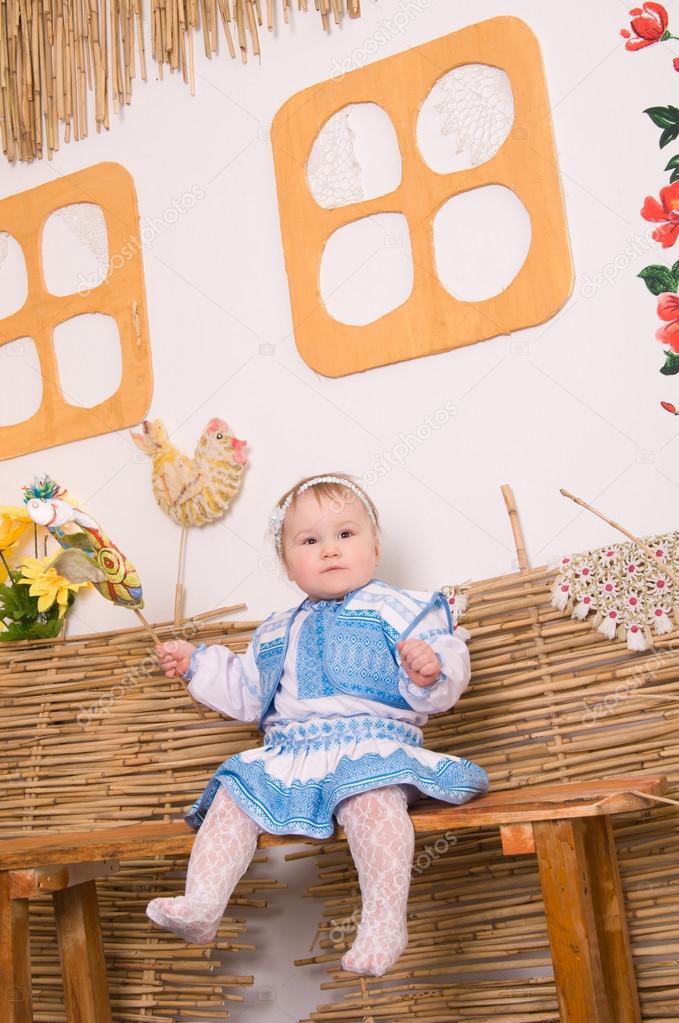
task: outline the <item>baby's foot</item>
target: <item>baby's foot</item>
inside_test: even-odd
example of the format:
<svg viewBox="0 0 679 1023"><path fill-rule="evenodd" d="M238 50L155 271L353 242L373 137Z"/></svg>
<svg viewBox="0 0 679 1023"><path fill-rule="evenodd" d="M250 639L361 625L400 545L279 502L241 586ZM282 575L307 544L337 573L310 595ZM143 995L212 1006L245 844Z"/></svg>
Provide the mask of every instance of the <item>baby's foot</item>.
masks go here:
<svg viewBox="0 0 679 1023"><path fill-rule="evenodd" d="M359 926L356 938L351 948L343 957L341 963L343 969L351 972L380 976L393 966L406 948L408 943L407 921L390 919L388 914L380 914L379 923L372 924L364 915Z"/></svg>
<svg viewBox="0 0 679 1023"><path fill-rule="evenodd" d="M221 915L217 919L209 918L210 907L203 906L196 900L187 900L184 895L173 898L157 898L150 901L146 909L146 914L152 922L165 929L171 930L185 941L194 944L208 944L214 940L221 920Z"/></svg>

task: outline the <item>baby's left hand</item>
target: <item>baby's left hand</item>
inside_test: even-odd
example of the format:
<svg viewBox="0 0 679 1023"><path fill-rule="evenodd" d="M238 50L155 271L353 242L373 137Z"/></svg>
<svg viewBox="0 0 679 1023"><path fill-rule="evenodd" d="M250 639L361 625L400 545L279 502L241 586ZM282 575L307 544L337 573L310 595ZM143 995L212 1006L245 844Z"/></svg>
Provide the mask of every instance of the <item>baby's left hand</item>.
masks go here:
<svg viewBox="0 0 679 1023"><path fill-rule="evenodd" d="M403 667L411 681L416 685L424 688L432 685L439 676L441 668L439 659L429 644L422 640L411 639L397 643L397 647Z"/></svg>

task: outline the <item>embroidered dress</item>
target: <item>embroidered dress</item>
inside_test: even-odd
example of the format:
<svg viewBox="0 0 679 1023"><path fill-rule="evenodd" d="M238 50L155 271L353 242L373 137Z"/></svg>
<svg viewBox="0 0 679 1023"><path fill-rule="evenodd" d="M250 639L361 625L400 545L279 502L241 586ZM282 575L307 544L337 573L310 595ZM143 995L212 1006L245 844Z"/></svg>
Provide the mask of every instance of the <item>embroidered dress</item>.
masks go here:
<svg viewBox="0 0 679 1023"><path fill-rule="evenodd" d="M228 790L239 806L267 832L325 838L334 834L333 812L340 801L359 792L397 784L405 786L410 803L422 794L459 805L488 790L488 779L481 768L466 759L423 749L422 727L430 713L446 710L455 704L469 683L469 656L465 644L455 636L447 602L443 594L401 590L375 579L366 585L338 600L305 599L298 608L268 618L258 629L246 653L239 657L223 646L200 647L194 654L188 675L190 694L208 706L244 722L259 720L264 732L263 746L229 757L218 769L184 818L193 828L199 828L221 784ZM401 666L396 643L405 638L424 639L432 646L442 666L432 687L415 687Z"/></svg>

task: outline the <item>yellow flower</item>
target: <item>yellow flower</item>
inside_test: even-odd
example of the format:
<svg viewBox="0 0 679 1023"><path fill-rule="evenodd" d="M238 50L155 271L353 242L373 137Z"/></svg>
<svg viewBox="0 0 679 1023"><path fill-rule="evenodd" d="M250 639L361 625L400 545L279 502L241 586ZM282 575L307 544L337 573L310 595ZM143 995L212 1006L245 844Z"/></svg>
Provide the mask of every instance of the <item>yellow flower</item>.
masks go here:
<svg viewBox="0 0 679 1023"><path fill-rule="evenodd" d="M30 525L32 521L24 507L0 506L0 551L5 552L13 547L21 536Z"/></svg>
<svg viewBox="0 0 679 1023"><path fill-rule="evenodd" d="M83 587L89 586L90 582L74 583L58 573L51 563L54 559L53 554L41 559L37 559L25 556L21 559L22 565L21 572L23 577L17 582L30 586L29 592L30 596L38 596L38 611L43 612L49 609L56 600L59 606L59 618L63 617L68 605L68 593L70 589L76 592Z"/></svg>

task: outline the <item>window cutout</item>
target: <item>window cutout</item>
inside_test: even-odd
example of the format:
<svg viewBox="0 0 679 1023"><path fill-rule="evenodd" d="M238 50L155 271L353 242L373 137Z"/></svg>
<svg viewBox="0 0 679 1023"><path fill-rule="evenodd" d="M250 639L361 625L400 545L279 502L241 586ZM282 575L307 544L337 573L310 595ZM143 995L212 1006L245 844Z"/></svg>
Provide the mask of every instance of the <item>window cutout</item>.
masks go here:
<svg viewBox="0 0 679 1023"><path fill-rule="evenodd" d="M341 323L353 325L364 325L372 322L401 305L411 295L413 284L413 271L411 247L407 221L401 213L384 213L360 219L341 227L328 238L322 254L320 268L320 288L322 300L329 315Z"/></svg>
<svg viewBox="0 0 679 1023"><path fill-rule="evenodd" d="M417 121L417 145L427 165L437 173L448 173L471 168L487 161L499 150L510 132L514 119L514 105L510 79L504 70L484 64L467 64L449 71L436 82L421 107Z"/></svg>
<svg viewBox="0 0 679 1023"><path fill-rule="evenodd" d="M60 296L88 292L99 286L109 272L108 243L105 219L101 207L92 203L78 203L59 208L48 217L44 226L42 240L42 260L45 285L50 293Z"/></svg>
<svg viewBox="0 0 679 1023"><path fill-rule="evenodd" d="M456 195L446 201L435 216L433 224L434 249L436 270L443 286L456 298L465 301L480 301L496 295L505 290L519 272L524 263L530 248L532 235L530 217L526 208L513 191L505 186L489 185Z"/></svg>
<svg viewBox="0 0 679 1023"><path fill-rule="evenodd" d="M116 322L111 316L96 313L79 315L56 326L53 333L55 354L58 365L59 381L66 402L71 405L91 408L107 399L118 390L122 377L122 365L120 339Z"/></svg>
<svg viewBox="0 0 679 1023"><path fill-rule="evenodd" d="M0 346L0 426L9 426L19 424L32 417L40 406L42 399L42 380L37 350L32 339L28 337L22 337Z"/></svg>
<svg viewBox="0 0 679 1023"><path fill-rule="evenodd" d="M0 231L0 318L8 317L22 308L26 301L28 290L28 282L26 266L23 251L21 247L14 237L6 232Z"/></svg>
<svg viewBox="0 0 679 1023"><path fill-rule="evenodd" d="M272 121L271 138L295 343L301 356L314 371L333 378L453 349L543 323L561 308L572 290L574 275L539 40L524 22L510 15L484 20L297 92L280 107ZM439 281L435 264L433 219L454 194L491 184L508 186L525 203L534 229L528 256L510 287L482 303L457 300ZM320 264L330 234L361 217L393 211L404 213L410 229L415 272L412 292L407 300L377 321L350 328L332 317L319 295ZM452 70L471 65L502 69L510 80L515 116L508 136L489 162L455 173L437 173L426 164L416 138L419 110L439 80ZM310 194L305 165L320 129L339 110L362 101L375 103L387 111L395 128L403 166L403 179L396 191L366 203L329 210L320 207ZM530 154L541 153L538 172ZM507 276L488 291L506 285ZM489 154L474 152L475 161ZM504 245L499 234L493 243ZM508 116L500 138L507 130Z"/></svg>
<svg viewBox="0 0 679 1023"><path fill-rule="evenodd" d="M132 177L122 165L108 160L72 174L58 176L49 182L0 200L0 230L11 234L23 248L28 276L28 296L21 310L0 322L0 340L30 336L38 353L42 380L42 403L30 421L0 428L0 460L20 456L49 447L120 430L139 423L148 413L153 387L137 197ZM51 215L70 206L81 212L83 197L104 213L109 254L106 283L89 292L54 295L46 289L43 262L43 232ZM62 390L69 391L69 379L82 373L69 373L68 354L71 348L67 326L64 343L64 389L60 383L54 336L56 326L88 312L113 317L119 332L120 353L110 359L116 366L112 376L102 344L82 346L90 362L101 347L104 357L102 380L111 380L109 390L116 386L114 377L122 362L123 378L110 398L92 408L70 404ZM93 402L105 385L100 384L81 397L87 402ZM78 390L71 382L70 390L81 400ZM60 226L56 217L48 232L56 228ZM69 282L69 288L79 285L77 280ZM95 216L101 226L101 211ZM62 252L61 262L68 261Z"/></svg>
<svg viewBox="0 0 679 1023"><path fill-rule="evenodd" d="M402 174L401 156L393 123L384 109L371 101L346 105L328 119L313 143L307 165L307 182L312 195L321 208L331 209L388 194L399 186Z"/></svg>

